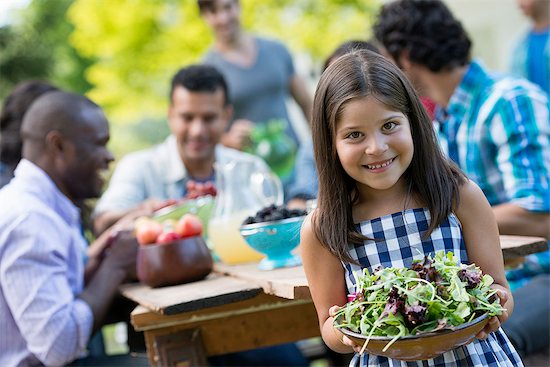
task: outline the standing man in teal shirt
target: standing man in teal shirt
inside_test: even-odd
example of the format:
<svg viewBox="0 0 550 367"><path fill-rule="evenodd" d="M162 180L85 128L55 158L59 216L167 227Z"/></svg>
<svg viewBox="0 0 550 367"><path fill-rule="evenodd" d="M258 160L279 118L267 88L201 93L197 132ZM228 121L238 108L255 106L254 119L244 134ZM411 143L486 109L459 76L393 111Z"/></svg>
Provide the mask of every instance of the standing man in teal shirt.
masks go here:
<svg viewBox="0 0 550 367"><path fill-rule="evenodd" d="M518 5L522 11L532 22L532 27L516 46L513 51L511 61L510 71L515 75L525 78L538 85L550 96L550 0L517 0Z"/></svg>

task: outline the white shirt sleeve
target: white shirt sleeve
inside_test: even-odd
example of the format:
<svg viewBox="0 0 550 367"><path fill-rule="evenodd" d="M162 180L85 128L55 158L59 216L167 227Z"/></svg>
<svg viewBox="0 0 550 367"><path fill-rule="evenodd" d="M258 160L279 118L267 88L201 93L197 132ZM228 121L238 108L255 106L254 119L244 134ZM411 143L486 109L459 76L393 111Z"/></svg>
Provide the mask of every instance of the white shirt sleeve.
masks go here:
<svg viewBox="0 0 550 367"><path fill-rule="evenodd" d="M116 211L132 209L148 198L147 185L147 181L156 180L160 182L156 185L162 185L162 178L156 177L152 173L147 161L147 157L142 151L141 154L131 154L126 156L118 163L114 172L109 182L108 187L97 203L94 213L98 214L109 211Z"/></svg>
<svg viewBox="0 0 550 367"><path fill-rule="evenodd" d="M83 355L92 331L93 315L89 306L83 301L75 298L82 290L83 269L81 247L74 244L75 234L59 220L43 214L32 213L18 218L9 231L9 237L3 253L2 262L0 266L0 280L4 297L21 334L27 342L28 349L45 365L63 365Z"/></svg>

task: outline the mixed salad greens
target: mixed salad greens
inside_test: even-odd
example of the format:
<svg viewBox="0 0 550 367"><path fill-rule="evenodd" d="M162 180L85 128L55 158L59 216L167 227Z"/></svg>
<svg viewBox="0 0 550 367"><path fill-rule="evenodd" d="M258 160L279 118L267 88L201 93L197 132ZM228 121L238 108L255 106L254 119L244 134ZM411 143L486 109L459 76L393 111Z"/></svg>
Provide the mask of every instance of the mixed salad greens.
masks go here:
<svg viewBox="0 0 550 367"><path fill-rule="evenodd" d="M504 311L495 290L490 288L494 278L487 274L483 274L475 264L460 264L451 252L445 253L441 250L433 256L425 256L423 260L415 260L410 268L378 268L372 275L364 268L362 274L354 274L356 281L356 293L348 296L349 302L336 313L334 327L345 328L367 336L364 347L372 336L392 337L391 341L385 346L384 352L400 337L425 333L440 330L451 329L486 313L490 316L499 315Z"/></svg>

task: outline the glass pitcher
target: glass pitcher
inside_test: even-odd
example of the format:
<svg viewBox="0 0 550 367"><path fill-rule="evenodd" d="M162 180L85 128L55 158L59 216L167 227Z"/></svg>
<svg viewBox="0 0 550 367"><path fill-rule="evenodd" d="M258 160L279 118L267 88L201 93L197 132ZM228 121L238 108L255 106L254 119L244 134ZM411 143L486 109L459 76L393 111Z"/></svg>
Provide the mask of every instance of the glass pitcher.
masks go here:
<svg viewBox="0 0 550 367"><path fill-rule="evenodd" d="M208 238L217 256L226 264L233 264L258 261L264 256L250 248L240 234L239 228L244 220L249 216L253 216L259 209L272 204L281 205L283 201L283 192L282 185L278 177L271 173L257 171L254 161L231 161L225 164L215 163L217 192L214 213L209 222L208 229Z"/></svg>

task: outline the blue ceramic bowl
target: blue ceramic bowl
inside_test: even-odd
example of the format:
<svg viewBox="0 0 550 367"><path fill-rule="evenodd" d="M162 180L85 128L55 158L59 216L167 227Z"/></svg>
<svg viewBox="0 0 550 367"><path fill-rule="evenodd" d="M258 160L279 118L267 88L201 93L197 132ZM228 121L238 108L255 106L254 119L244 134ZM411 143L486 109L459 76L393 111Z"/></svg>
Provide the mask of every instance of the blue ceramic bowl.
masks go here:
<svg viewBox="0 0 550 367"><path fill-rule="evenodd" d="M255 250L267 256L259 264L260 270L269 270L282 267L296 266L301 264L301 260L299 256L291 253L292 250L297 247L300 241L300 230L305 216L300 216L276 221L256 223L240 226L240 233L248 244Z"/></svg>

